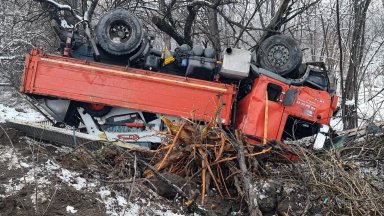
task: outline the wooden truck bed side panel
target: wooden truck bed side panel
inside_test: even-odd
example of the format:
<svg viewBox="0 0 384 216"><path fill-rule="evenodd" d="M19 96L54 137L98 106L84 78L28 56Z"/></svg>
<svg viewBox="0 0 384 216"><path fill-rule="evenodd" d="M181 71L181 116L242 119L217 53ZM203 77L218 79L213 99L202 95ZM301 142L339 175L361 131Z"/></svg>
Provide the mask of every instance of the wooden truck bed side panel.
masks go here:
<svg viewBox="0 0 384 216"><path fill-rule="evenodd" d="M221 105L221 119L223 124L230 125L232 102L235 92L235 87L231 85L193 79L186 79L183 77L152 72L143 70L106 65L52 55L44 55L41 51L33 50L27 58L20 91L25 93L50 96L85 102L102 104L140 110L168 115L177 116L207 121L211 120Z"/></svg>

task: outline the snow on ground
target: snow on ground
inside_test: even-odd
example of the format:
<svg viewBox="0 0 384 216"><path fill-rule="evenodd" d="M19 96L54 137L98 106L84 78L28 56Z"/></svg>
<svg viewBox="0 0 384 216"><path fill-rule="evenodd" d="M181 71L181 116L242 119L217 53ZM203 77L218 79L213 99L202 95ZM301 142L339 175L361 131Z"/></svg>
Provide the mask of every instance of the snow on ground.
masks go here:
<svg viewBox="0 0 384 216"><path fill-rule="evenodd" d="M19 176L12 176L5 181L0 181L0 199L5 199L12 196L18 196L24 188L33 187L33 191L27 197L34 206L38 204L49 202L52 195L52 189L57 190L64 189L68 187L72 188L80 193L94 194L94 199L103 204L105 208L105 214L115 216L147 215L180 216L180 214L174 213L167 207L157 203L138 197L132 197L130 201L127 200L128 195L121 191L117 190L111 186L106 185L94 178L85 178L82 173L64 167L53 158L39 162L38 155L33 154L28 156L22 155L22 153L11 146L2 144L0 147L0 164L12 173L19 173ZM52 145L39 143L29 138L23 138L22 140L28 148L34 149L38 145L45 147L53 147ZM78 213L78 207L72 205L69 203L62 209L70 215ZM62 153L68 150L57 147L59 149L54 152ZM1 174L4 180L4 174Z"/></svg>
<svg viewBox="0 0 384 216"><path fill-rule="evenodd" d="M77 190L83 189L86 190L92 190L97 185L94 183L89 183L83 178L79 177L81 173L74 172L61 167L60 165L50 160L42 164L38 164L30 165L27 167L22 167L28 170L25 175L19 178L12 178L6 183L1 184L5 189L5 194L0 194L1 197L7 197L16 193L29 184L37 184L41 188L45 188L53 183L49 180L55 176L62 180L62 182L68 185L73 187ZM8 146L1 146L3 147L0 151L0 161L7 163L9 168L11 167L17 169L21 167L17 164L26 164L23 158L12 150L12 147ZM39 196L41 199L45 198L45 194L41 191L39 191ZM13 152L13 156L11 158L7 157L7 152ZM35 197L31 197L34 199L33 202L37 202L36 201ZM6 154L2 154L2 152L6 152ZM59 185L55 185L55 187L59 187Z"/></svg>
<svg viewBox="0 0 384 216"><path fill-rule="evenodd" d="M338 131L342 131L343 129L343 125L342 118L340 117L335 117L331 119L330 125L334 130Z"/></svg>
<svg viewBox="0 0 384 216"><path fill-rule="evenodd" d="M0 104L0 123L3 123L8 120L12 120L29 121L39 121L44 120L43 116L39 113L36 111L32 109L27 107L25 108L13 108Z"/></svg>
<svg viewBox="0 0 384 216"><path fill-rule="evenodd" d="M78 211L76 210L75 209L75 208L71 206L67 206L66 209L68 213L70 213L74 214Z"/></svg>
<svg viewBox="0 0 384 216"><path fill-rule="evenodd" d="M384 75L367 73L365 78L362 82L359 92L357 106L358 119L359 127L366 125L373 122L377 122L384 121ZM337 117L332 118L330 125L337 131L343 130L343 124L340 111ZM349 100L345 102L348 105L353 105L355 104L354 100ZM339 98L339 107L341 104L341 96L342 95L338 94Z"/></svg>
<svg viewBox="0 0 384 216"><path fill-rule="evenodd" d="M113 187L105 184L94 178L86 178L81 171L75 171L68 167L63 167L54 157L50 156L48 160L36 159L40 156L32 154L26 156L21 152L28 151L38 146L53 149L55 155L64 155L70 153L73 149L65 147L58 147L51 144L41 143L27 137L23 137L19 142L22 142L26 150L21 150L17 147L13 148L12 145L8 145L8 139L5 137L5 143L0 143L0 165L2 165L2 171L0 174L0 201L19 196L28 190L27 198L33 206L49 203L53 193L57 191L73 188L73 193L84 194L92 194L91 197L104 207L104 214L109 215L129 216L134 215L147 215L178 216L180 215L169 210L171 207L140 197L132 197L128 202L127 195ZM21 99L11 90L2 88L0 98L0 124L10 120L14 120L30 122L44 121L44 117ZM78 203L72 203L68 202L65 206L60 206L62 212L68 215L73 215L82 214L83 206L80 207Z"/></svg>

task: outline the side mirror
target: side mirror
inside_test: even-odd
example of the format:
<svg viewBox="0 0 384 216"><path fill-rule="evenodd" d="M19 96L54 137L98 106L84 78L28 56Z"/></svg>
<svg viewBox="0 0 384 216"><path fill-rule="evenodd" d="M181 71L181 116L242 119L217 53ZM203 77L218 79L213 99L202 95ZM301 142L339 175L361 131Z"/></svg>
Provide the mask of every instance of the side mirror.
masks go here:
<svg viewBox="0 0 384 216"><path fill-rule="evenodd" d="M285 96L282 102L283 105L285 106L289 106L293 105L296 101L298 92L298 89L294 88L291 88L286 91Z"/></svg>

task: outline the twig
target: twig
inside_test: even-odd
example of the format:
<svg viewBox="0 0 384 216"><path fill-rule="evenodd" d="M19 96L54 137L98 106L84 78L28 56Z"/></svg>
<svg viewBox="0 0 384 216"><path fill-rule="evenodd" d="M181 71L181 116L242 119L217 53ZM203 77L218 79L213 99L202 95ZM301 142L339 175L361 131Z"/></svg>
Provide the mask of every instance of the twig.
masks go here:
<svg viewBox="0 0 384 216"><path fill-rule="evenodd" d="M251 181L245 161L244 150L243 146L239 143L243 142L241 141L241 137L242 137L239 131L236 131L237 142L235 141L232 143L236 149L237 151L238 163L242 173L241 173L243 185L247 199L248 207L249 212L251 216L261 216L262 214L258 206L257 197L254 196L257 194L255 194L253 186L251 185Z"/></svg>
<svg viewBox="0 0 384 216"><path fill-rule="evenodd" d="M58 188L56 184L55 186L55 190L52 196L51 197L49 202L42 215L43 216L45 215L51 204L54 198L59 187ZM37 203L37 200L36 201Z"/></svg>
<svg viewBox="0 0 384 216"><path fill-rule="evenodd" d="M135 182L137 169L137 158L135 153L134 156L134 173L132 182L131 187L131 188L128 198L128 202L129 202L135 186Z"/></svg>
<svg viewBox="0 0 384 216"><path fill-rule="evenodd" d="M206 190L206 168L207 170L206 161L204 160L201 161L202 165L202 185L201 200L201 204L204 205L205 196Z"/></svg>
<svg viewBox="0 0 384 216"><path fill-rule="evenodd" d="M253 153L249 154L245 154L244 157L252 157L258 155L265 154L271 151L272 149L272 147L268 147L270 148L264 149L260 152ZM234 157L231 157L225 158L221 160L214 162L214 164L212 165L214 165L224 162L233 160L238 159L238 156Z"/></svg>
<svg viewBox="0 0 384 216"><path fill-rule="evenodd" d="M222 193L215 177L208 162L206 153L201 149L199 149L199 153L201 154L203 159L205 162L205 164L211 177L214 182L215 186L217 189L221 197L224 198L223 194Z"/></svg>
<svg viewBox="0 0 384 216"><path fill-rule="evenodd" d="M187 122L184 122L179 129L174 139L173 138L173 142L168 150L166 154L162 160L157 168L157 170L161 170L163 167L163 165L165 161L168 157L175 146L178 142L179 137L186 123Z"/></svg>
<svg viewBox="0 0 384 216"><path fill-rule="evenodd" d="M132 180L132 182L129 193L127 200L128 203L127 204L124 208L122 215L125 215L126 210L128 206L129 201L130 203L131 194L132 196L134 189L135 191L135 183L137 168L137 157L135 153L134 156L134 172Z"/></svg>
<svg viewBox="0 0 384 216"><path fill-rule="evenodd" d="M224 132L220 133L221 140L221 144L218 154L217 153L216 158L214 162L215 162L219 161L223 153L226 141L225 136L224 137L223 133Z"/></svg>

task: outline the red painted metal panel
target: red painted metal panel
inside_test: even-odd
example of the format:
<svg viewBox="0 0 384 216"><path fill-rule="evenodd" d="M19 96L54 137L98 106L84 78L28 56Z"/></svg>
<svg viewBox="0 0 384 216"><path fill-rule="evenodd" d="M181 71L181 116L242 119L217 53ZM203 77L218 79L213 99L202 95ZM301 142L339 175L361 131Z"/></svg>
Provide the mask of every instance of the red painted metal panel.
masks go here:
<svg viewBox="0 0 384 216"><path fill-rule="evenodd" d="M22 83L20 90L25 93L51 96L85 102L97 103L102 104L146 111L201 120L208 121L216 114L218 108L222 103L221 114L221 119L223 124L230 124L232 105L233 99L235 92L235 86L226 84L194 79L187 79L183 77L130 68L119 67L83 61L59 56L42 54L42 51L34 50L27 57Z"/></svg>
<svg viewBox="0 0 384 216"><path fill-rule="evenodd" d="M268 101L268 122L267 135L269 140L281 139L286 122L289 115L304 119L308 121L321 123L329 125L333 110L331 107L331 97L328 92L316 90L305 86L291 86L262 75L255 80L252 91L248 95L238 102L237 109L235 127L242 130L246 134L254 136L254 137L263 138L264 134L265 108L266 105L265 98L268 83L276 84L282 87L283 92L287 91L290 88L295 88L299 91L297 97L293 105L289 106L285 106L280 102Z"/></svg>
<svg viewBox="0 0 384 216"><path fill-rule="evenodd" d="M261 75L259 78L255 79L254 85L252 91L244 98L238 103L237 109L236 122L235 126L243 131L243 133L257 137L262 139L264 135L264 131L266 99L267 87L269 83L272 83L281 86L283 91L285 91L290 87L283 83L265 76ZM280 125L284 110L284 108L280 102L268 101L268 119L267 138L270 140L280 139L279 135Z"/></svg>

